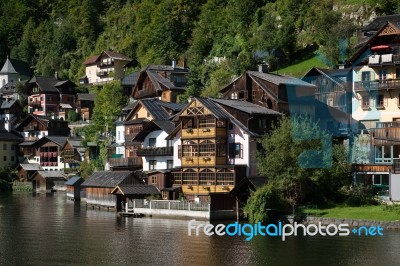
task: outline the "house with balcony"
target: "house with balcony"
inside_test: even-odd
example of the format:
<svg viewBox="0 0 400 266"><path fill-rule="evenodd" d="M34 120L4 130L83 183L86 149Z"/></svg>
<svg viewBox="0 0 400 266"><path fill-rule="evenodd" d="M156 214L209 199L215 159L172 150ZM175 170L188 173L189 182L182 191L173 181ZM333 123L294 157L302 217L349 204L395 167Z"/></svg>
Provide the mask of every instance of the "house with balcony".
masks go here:
<svg viewBox="0 0 400 266"><path fill-rule="evenodd" d="M314 115L314 97L316 86L297 78L269 73L264 65L260 65L258 71L247 71L220 90L224 99L239 100L244 100L275 111L289 115L292 114L303 114Z"/></svg>
<svg viewBox="0 0 400 266"><path fill-rule="evenodd" d="M1 84L0 86L1 88L9 84L23 80L26 80L31 78L33 74L32 70L26 62L20 60L14 59L9 58L7 57L6 61L0 71L0 78Z"/></svg>
<svg viewBox="0 0 400 266"><path fill-rule="evenodd" d="M14 127L21 121L23 108L18 100L17 100L13 98L0 98L0 121L9 121L11 126Z"/></svg>
<svg viewBox="0 0 400 266"><path fill-rule="evenodd" d="M33 147L35 151L34 160L46 171L50 170L51 171L63 171L66 167L61 151L67 141L68 137L64 136L46 136L33 143Z"/></svg>
<svg viewBox="0 0 400 266"><path fill-rule="evenodd" d="M171 66L157 65L149 65L140 72L132 91L131 97L136 100L148 98L156 97L165 102L177 102L177 96L184 93L187 85L187 74L189 73L189 69L185 65L179 68L174 60Z"/></svg>
<svg viewBox="0 0 400 266"><path fill-rule="evenodd" d="M111 167L116 167L119 161L125 164L133 163L136 165L131 165L141 169L142 167L142 158L137 155L137 150L142 147L143 143L134 140L137 134L141 132L148 122L155 120L160 121L169 121L170 117L178 112L183 108L184 104L167 102L162 101L157 98L148 98L139 100L132 104L129 108L129 112L126 116L124 123L123 121L124 130L125 158L111 158L109 161ZM119 132L123 133L119 129L117 132L117 139ZM120 129L123 127L118 124Z"/></svg>
<svg viewBox="0 0 400 266"><path fill-rule="evenodd" d="M69 80L61 81L54 77L41 77L37 76L32 78L27 84L28 98L28 113L44 116L60 116L60 106L64 111L64 120L66 115L65 109L73 110L75 107L75 100L76 94L75 89L76 85Z"/></svg>
<svg viewBox="0 0 400 266"><path fill-rule="evenodd" d="M390 22L385 22L379 30L364 43L360 47L348 62L353 68L352 76L353 82L352 113L353 119L360 121L357 130L371 129L376 127L376 122L390 122L400 120L399 110L400 104L400 52L398 35L400 32L400 24L393 24Z"/></svg>
<svg viewBox="0 0 400 266"><path fill-rule="evenodd" d="M91 56L84 62L85 68L85 77L81 78L80 81L81 84L99 84L107 82L114 80L122 79L124 76L124 66L132 61L132 59L122 54L116 52L110 51L104 51L98 55Z"/></svg>
<svg viewBox="0 0 400 266"><path fill-rule="evenodd" d="M133 141L142 142L143 146L137 150L137 155L142 157L143 167L143 173L147 175L147 184L156 186L162 193L162 199L174 200L178 198L181 189L172 187L171 176L171 171L173 168L173 140L166 140L166 138L175 128L175 124L170 121L162 121L154 120L147 123L145 127L135 137Z"/></svg>
<svg viewBox="0 0 400 266"><path fill-rule="evenodd" d="M6 83L5 85L0 88L0 97L2 98L9 99L7 98L18 100L22 99L21 98L20 92L18 88L21 87L25 87L28 80L22 80L20 81L15 81Z"/></svg>
<svg viewBox="0 0 400 266"><path fill-rule="evenodd" d="M22 142L23 138L16 132L14 130L10 130L4 129L4 125L0 124L0 168L4 167L15 166L18 162L18 144Z"/></svg>
<svg viewBox="0 0 400 266"><path fill-rule="evenodd" d="M77 136L75 137L68 137L66 141L62 147L61 146L60 154L61 160L64 164L64 172L72 173L76 173L79 171L79 167L82 161L84 161L85 157L86 149L82 143L83 139L82 137Z"/></svg>
<svg viewBox="0 0 400 266"><path fill-rule="evenodd" d="M174 117L172 121L179 124L167 138L167 140L173 140L174 152L173 158L172 183L173 187L180 187L185 197L189 200L211 201L214 209L231 209L234 205L234 199L228 194L244 177L257 175L256 165L257 141L263 135L271 130L272 126L283 115L278 112L246 101L204 98L193 98L183 110Z"/></svg>
<svg viewBox="0 0 400 266"><path fill-rule="evenodd" d="M36 157L36 150L34 146L33 146L36 141L46 136L68 136L70 133L70 129L67 121L53 119L46 117L29 114L21 123L16 126L16 130L22 135L24 141L18 145L20 149L19 150L19 155L20 159L27 158L29 163L38 163L40 158Z"/></svg>

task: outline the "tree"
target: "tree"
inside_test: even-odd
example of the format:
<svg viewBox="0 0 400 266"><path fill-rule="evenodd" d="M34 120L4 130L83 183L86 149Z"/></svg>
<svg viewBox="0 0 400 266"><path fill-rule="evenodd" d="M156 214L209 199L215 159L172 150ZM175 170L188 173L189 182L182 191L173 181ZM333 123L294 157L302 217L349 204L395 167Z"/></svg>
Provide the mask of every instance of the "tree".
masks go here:
<svg viewBox="0 0 400 266"><path fill-rule="evenodd" d="M4 167L5 168L0 168L0 191L8 191L12 190L12 181L17 179L18 175L17 177L16 171L10 168Z"/></svg>
<svg viewBox="0 0 400 266"><path fill-rule="evenodd" d="M285 201L280 203L282 208L291 205L293 211L296 205L310 202L319 203L340 200L340 189L351 181L348 177L349 165L347 161L347 152L343 146L337 145L332 147L331 136L326 132L321 130L318 125L311 118L297 117L291 118L283 118L278 126L268 135L263 138L261 142L263 149L258 155L258 168L260 175L267 177L269 189L258 190L253 194L249 200L247 210L251 210L247 217L264 217L265 207L271 205L276 207L274 202L271 201L263 202L258 201L261 198L269 199L268 195L276 190Z"/></svg>

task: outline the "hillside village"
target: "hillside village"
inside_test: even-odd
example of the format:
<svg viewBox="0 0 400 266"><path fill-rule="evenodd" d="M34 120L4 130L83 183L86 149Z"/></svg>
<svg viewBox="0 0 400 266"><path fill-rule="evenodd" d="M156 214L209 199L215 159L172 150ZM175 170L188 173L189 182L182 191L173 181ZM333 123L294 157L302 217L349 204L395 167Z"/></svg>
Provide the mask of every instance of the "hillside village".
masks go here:
<svg viewBox="0 0 400 266"><path fill-rule="evenodd" d="M168 201L184 200L190 202L210 204L209 210L217 212L238 210L240 196L265 184L266 178L258 174L256 157L260 139L269 132L281 117L305 114L314 117L322 129L330 132L334 140L350 148L359 147L353 155L353 182L371 186L374 192L394 201L400 201L400 66L400 15L390 15L377 18L363 28L354 53L350 59L336 69L312 68L301 79L269 72L268 64L260 64L257 71L247 70L220 89L220 98L190 97L187 102L179 102L179 96L185 93L190 70L184 61L171 60L171 65L150 65L132 73L125 74L128 67L135 64L135 60L115 51L105 51L90 57L84 62L85 74L76 84L70 80L60 79L56 73L51 77L35 76L27 63L15 58L8 58L0 70L0 119L2 123L0 134L0 167L14 167L18 172L18 184L27 183L37 192L67 190L67 196L76 200L83 198L88 205L110 207L121 211L129 201L150 198ZM78 129L91 124L97 93L82 93L80 87L102 86L115 80L120 80L122 94L129 97L129 104L121 108L113 119L113 127L99 133L98 142L88 141ZM100 146L105 143L107 150L105 169L97 169L86 179L81 178L81 165L100 157ZM78 121L70 121L72 112L79 117ZM28 106L21 105L25 97ZM366 154L359 157L360 148Z"/></svg>

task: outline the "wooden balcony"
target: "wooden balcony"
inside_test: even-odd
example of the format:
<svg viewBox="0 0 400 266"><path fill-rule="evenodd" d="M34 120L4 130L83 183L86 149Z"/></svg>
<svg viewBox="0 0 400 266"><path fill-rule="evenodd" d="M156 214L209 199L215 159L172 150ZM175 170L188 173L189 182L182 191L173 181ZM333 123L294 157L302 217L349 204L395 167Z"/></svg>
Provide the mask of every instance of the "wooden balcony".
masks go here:
<svg viewBox="0 0 400 266"><path fill-rule="evenodd" d="M36 126L30 125L25 127L24 126L23 131L39 131L39 128Z"/></svg>
<svg viewBox="0 0 400 266"><path fill-rule="evenodd" d="M393 121L391 122L376 122L376 128L400 128L400 121Z"/></svg>
<svg viewBox="0 0 400 266"><path fill-rule="evenodd" d="M150 147L146 148L141 148L137 150L137 155L140 156L172 156L173 154L173 147Z"/></svg>
<svg viewBox="0 0 400 266"><path fill-rule="evenodd" d="M376 81L378 80L372 81L358 81L354 83L354 90L359 92L364 91L384 90L391 89L400 89L400 79L395 79L391 80L387 79L389 80L382 80Z"/></svg>
<svg viewBox="0 0 400 266"><path fill-rule="evenodd" d="M182 129L182 139L199 138L205 138L222 137L226 137L226 128L189 128L185 129Z"/></svg>
<svg viewBox="0 0 400 266"><path fill-rule="evenodd" d="M183 157L181 160L182 167L204 167L208 166L225 165L226 163L226 159L225 157L205 156L194 156L192 157Z"/></svg>
<svg viewBox="0 0 400 266"><path fill-rule="evenodd" d="M96 72L97 76L102 77L107 77L109 73L109 71L105 70L100 70Z"/></svg>
<svg viewBox="0 0 400 266"><path fill-rule="evenodd" d="M108 160L110 167L129 167L134 166L132 167L138 166L142 167L142 162L141 158L129 157L131 158L111 158Z"/></svg>
<svg viewBox="0 0 400 266"><path fill-rule="evenodd" d="M28 106L41 106L42 104L42 102L40 101L29 101L28 104Z"/></svg>

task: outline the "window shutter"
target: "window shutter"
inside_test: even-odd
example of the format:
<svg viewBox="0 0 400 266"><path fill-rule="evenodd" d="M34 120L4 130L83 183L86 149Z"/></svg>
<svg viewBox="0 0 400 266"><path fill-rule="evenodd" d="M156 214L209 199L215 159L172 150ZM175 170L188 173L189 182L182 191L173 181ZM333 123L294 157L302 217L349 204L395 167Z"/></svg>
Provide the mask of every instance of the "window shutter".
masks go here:
<svg viewBox="0 0 400 266"><path fill-rule="evenodd" d="M235 158L235 143L230 143L229 146L229 158Z"/></svg>

